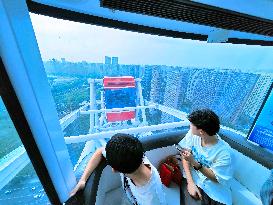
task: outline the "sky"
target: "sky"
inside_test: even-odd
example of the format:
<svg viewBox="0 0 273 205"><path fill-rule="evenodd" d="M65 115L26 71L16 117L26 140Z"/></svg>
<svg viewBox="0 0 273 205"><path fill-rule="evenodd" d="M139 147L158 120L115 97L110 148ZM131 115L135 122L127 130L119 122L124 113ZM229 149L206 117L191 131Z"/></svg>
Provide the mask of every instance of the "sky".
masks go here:
<svg viewBox="0 0 273 205"><path fill-rule="evenodd" d="M82 61L104 63L104 56L118 56L120 64L160 65L197 67L218 68L233 68L245 71L258 72L268 72L273 73L273 47L228 44L218 43L208 43L195 40L191 40L172 38L121 30L62 20L35 14L31 14L31 18L41 54L43 60L48 60L53 58L58 59L64 58L68 61L78 62Z"/></svg>

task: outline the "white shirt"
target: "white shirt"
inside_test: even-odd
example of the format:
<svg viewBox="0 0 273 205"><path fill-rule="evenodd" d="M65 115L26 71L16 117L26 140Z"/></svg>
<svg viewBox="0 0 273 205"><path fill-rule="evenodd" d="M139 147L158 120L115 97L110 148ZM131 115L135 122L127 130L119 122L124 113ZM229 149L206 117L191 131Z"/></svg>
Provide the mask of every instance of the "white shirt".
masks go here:
<svg viewBox="0 0 273 205"><path fill-rule="evenodd" d="M194 159L199 162L204 166L210 168L215 174L216 178L219 183L213 181L209 179L205 176L199 171L194 170L192 167L190 168L192 177L195 184L199 187L204 190L207 195L214 200L228 205L232 205L232 199L230 185L230 181L233 176L233 170L231 160L231 150L230 146L217 135L218 141L215 145L204 147L201 144L201 139L199 136L193 135L190 130L183 139L179 143L180 147L191 149L193 154Z"/></svg>
<svg viewBox="0 0 273 205"><path fill-rule="evenodd" d="M165 195L159 174L157 170L150 162L147 158L146 155L143 160L143 163L151 168L151 175L150 179L145 185L141 186L137 186L132 182L130 178L126 177L131 190L133 195L137 201L138 205L167 205ZM124 174L120 173L122 185L122 186L124 190ZM126 194L128 198L132 201L132 196L128 192L127 190ZM103 155L106 156L106 152L103 152Z"/></svg>

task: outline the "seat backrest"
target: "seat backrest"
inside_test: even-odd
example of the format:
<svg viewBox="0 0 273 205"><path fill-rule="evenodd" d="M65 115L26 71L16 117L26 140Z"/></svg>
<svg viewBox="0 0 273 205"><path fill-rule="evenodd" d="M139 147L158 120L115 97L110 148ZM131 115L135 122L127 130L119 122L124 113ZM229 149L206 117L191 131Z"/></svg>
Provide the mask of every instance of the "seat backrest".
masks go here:
<svg viewBox="0 0 273 205"><path fill-rule="evenodd" d="M270 170L248 157L241 153L236 150L232 149L233 150L234 172L234 178L244 186L258 198L260 198L260 190L263 184L268 178L270 174Z"/></svg>
<svg viewBox="0 0 273 205"><path fill-rule="evenodd" d="M166 146L168 147L163 147L151 150L151 151L146 152L146 155L149 160L154 166L154 167L158 168L159 164L161 160L166 158L168 156L173 155L178 153L178 152L174 146Z"/></svg>
<svg viewBox="0 0 273 205"><path fill-rule="evenodd" d="M106 166L103 170L101 175L99 183L98 188L96 199L96 205L104 205L105 198L105 194L110 191L119 188L121 185L120 174L118 173L114 173L113 174L112 169L110 166Z"/></svg>

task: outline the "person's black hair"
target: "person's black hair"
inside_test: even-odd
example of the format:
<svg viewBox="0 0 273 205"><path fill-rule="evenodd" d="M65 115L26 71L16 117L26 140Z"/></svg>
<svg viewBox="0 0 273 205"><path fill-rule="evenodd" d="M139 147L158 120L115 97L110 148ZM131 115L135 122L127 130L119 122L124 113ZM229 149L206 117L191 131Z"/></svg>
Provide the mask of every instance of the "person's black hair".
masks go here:
<svg viewBox="0 0 273 205"><path fill-rule="evenodd" d="M144 150L141 142L135 137L128 134L124 134L118 133L113 136L107 143L106 148L106 159L108 164L114 169L119 172L129 174L135 171L141 164L143 160L144 152Z"/></svg>
<svg viewBox="0 0 273 205"><path fill-rule="evenodd" d="M199 110L194 111L188 116L188 120L199 129L201 129L205 131L209 136L212 136L219 132L220 128L220 122L219 118L212 110L208 109L201 109Z"/></svg>

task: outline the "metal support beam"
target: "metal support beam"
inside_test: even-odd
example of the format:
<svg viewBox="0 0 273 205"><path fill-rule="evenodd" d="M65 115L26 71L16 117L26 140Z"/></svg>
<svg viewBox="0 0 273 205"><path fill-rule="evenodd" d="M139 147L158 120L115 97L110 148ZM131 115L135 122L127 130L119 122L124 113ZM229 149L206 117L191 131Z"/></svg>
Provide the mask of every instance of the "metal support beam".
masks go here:
<svg viewBox="0 0 273 205"><path fill-rule="evenodd" d="M49 86L48 81L35 35L26 1L18 0L1 0L0 3L0 55L4 65L10 82L15 93L20 107L17 114L21 117L23 126L27 131L18 130L24 134L29 133L28 139L23 139L26 150L33 155L28 155L33 163L37 174L44 187L49 199L52 204L60 204L69 198L69 193L76 184L76 179L73 172L73 168L65 142L63 138L63 133L59 121L53 97Z"/></svg>
<svg viewBox="0 0 273 205"><path fill-rule="evenodd" d="M8 154L4 157L4 160L1 160L0 165L0 190L6 185L23 169L30 161L26 152L26 151L23 146L20 146Z"/></svg>
<svg viewBox="0 0 273 205"><path fill-rule="evenodd" d="M139 81L141 80L137 81L138 95L139 93L140 106L144 106L144 102L143 98L142 91L141 81ZM142 118L143 122L142 122L145 126L147 123L145 109L142 108L141 110L142 116Z"/></svg>
<svg viewBox="0 0 273 205"><path fill-rule="evenodd" d="M66 127L67 127L72 123L79 117L81 110L83 110L89 105L87 104L85 105L80 108L65 116L61 119L60 120L60 124L63 131Z"/></svg>
<svg viewBox="0 0 273 205"><path fill-rule="evenodd" d="M95 109L96 98L95 87L95 80L89 79L88 78L88 82L90 86L90 108L91 110ZM89 133L92 133L94 131L95 121L95 117L94 113L90 113L92 112L88 113L90 114L90 124Z"/></svg>
<svg viewBox="0 0 273 205"><path fill-rule="evenodd" d="M187 113L180 111L179 110L164 106L165 105L156 104L157 109L161 110L161 111L169 114L176 117L177 118L183 120L187 120ZM154 104L153 102L152 104Z"/></svg>
<svg viewBox="0 0 273 205"><path fill-rule="evenodd" d="M170 129L177 128L190 125L188 121L181 121L179 122L167 123L163 124L146 126L141 127L124 129L118 130L109 131L97 133L84 135L75 136L65 137L65 140L66 144L70 144L74 143L85 142L94 139L98 139L109 138L118 133L137 134L139 133L148 132L166 129Z"/></svg>
<svg viewBox="0 0 273 205"><path fill-rule="evenodd" d="M94 110L80 111L80 114L84 114L97 113L114 112L129 111L131 111L141 109L152 108L156 108L156 105L149 105L147 106L142 106L132 107L116 108L108 109Z"/></svg>

